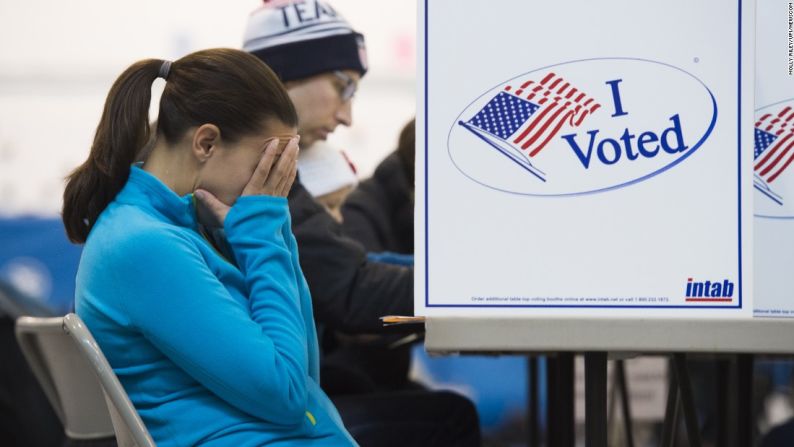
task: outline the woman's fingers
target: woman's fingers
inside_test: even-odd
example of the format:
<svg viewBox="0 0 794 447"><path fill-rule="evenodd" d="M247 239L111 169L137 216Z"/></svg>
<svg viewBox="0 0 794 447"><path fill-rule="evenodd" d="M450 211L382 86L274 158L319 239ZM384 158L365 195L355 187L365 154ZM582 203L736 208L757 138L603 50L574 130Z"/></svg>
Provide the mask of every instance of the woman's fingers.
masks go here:
<svg viewBox="0 0 794 447"><path fill-rule="evenodd" d="M293 164L290 177L287 183L286 182L285 188L283 192L283 197L287 197L293 185L297 175L297 159Z"/></svg>
<svg viewBox="0 0 794 447"><path fill-rule="evenodd" d="M265 183L265 194L277 196L284 196L283 191L286 182L289 182L293 175L293 170L296 169L298 149L298 142L299 138L295 137L290 140L283 152L272 169Z"/></svg>
<svg viewBox="0 0 794 447"><path fill-rule="evenodd" d="M297 161L295 160L288 169L287 175L283 177L279 185L277 194L280 196L285 197L287 196L296 177L297 171Z"/></svg>
<svg viewBox="0 0 794 447"><path fill-rule="evenodd" d="M253 173L251 178L243 190L241 196L254 195L260 195L264 193L263 188L271 174L274 162L278 156L278 151L279 139L273 139L266 147L258 164Z"/></svg>
<svg viewBox="0 0 794 447"><path fill-rule="evenodd" d="M243 190L241 196L254 195L268 195L285 197L288 193L295 178L297 169L297 161L299 136L295 136L289 140L282 152L279 151L280 139L275 137L269 142L251 178Z"/></svg>

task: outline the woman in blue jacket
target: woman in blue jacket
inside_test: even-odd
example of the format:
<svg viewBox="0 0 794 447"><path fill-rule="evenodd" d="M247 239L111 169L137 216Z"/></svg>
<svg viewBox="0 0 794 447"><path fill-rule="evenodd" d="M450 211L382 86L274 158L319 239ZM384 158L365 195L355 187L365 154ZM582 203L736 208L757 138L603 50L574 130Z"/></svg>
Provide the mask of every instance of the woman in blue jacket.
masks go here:
<svg viewBox="0 0 794 447"><path fill-rule="evenodd" d="M286 198L295 176L297 151L296 112L286 92L272 71L257 58L237 50L217 49L197 52L172 62L150 59L133 64L116 81L110 90L88 159L69 176L64 196L63 219L71 241L85 244L77 276L76 309L94 335L158 446L354 445L331 402L319 387L317 341L309 292L300 268ZM160 102L156 133L151 139L148 118L152 83L158 76L167 80ZM213 247L207 234L224 229L229 247Z"/></svg>

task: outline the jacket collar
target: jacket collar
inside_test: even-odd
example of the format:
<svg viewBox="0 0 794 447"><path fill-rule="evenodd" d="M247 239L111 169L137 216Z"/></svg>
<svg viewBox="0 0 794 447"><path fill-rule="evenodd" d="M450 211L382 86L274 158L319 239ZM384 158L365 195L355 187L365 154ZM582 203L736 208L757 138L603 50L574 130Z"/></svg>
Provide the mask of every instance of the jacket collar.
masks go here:
<svg viewBox="0 0 794 447"><path fill-rule="evenodd" d="M195 210L193 194L188 194L180 197L155 176L143 170L139 162L131 167L129 178L125 186L115 199L120 203L134 205L152 213L173 224L197 230L198 226Z"/></svg>

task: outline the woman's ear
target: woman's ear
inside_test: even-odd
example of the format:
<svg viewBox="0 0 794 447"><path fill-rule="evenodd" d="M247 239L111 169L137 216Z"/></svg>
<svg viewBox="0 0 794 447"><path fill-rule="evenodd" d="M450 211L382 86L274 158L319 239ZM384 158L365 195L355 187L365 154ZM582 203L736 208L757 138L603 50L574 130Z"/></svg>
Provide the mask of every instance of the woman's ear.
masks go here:
<svg viewBox="0 0 794 447"><path fill-rule="evenodd" d="M204 124L197 128L193 135L192 146L192 152L199 162L202 163L208 160L213 154L220 141L221 135L220 130L215 124Z"/></svg>

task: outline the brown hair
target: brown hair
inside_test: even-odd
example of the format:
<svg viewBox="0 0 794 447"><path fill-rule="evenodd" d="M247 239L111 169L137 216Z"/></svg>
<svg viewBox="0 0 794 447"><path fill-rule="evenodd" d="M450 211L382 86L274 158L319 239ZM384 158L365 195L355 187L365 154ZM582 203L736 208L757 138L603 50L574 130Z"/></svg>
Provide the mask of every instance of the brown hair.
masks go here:
<svg viewBox="0 0 794 447"><path fill-rule="evenodd" d="M175 144L189 128L210 123L219 127L225 140L233 142L244 136L260 131L266 118L276 118L290 126L297 126L297 113L282 84L274 73L259 59L245 52L231 49L211 49L192 53L172 63L160 101L157 132L169 144ZM164 60L149 59L135 63L124 71L111 87L87 160L67 177L62 216L69 239L76 243L84 243L97 218L123 187L129 176L131 164L139 158L141 150L152 140L148 115L153 81L157 78Z"/></svg>
<svg viewBox="0 0 794 447"><path fill-rule="evenodd" d="M410 184L413 186L415 174L415 117L403 127L399 136L397 152L400 159L401 160Z"/></svg>

